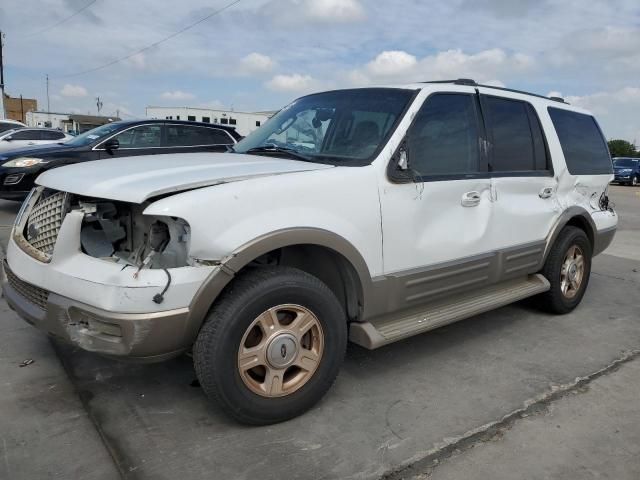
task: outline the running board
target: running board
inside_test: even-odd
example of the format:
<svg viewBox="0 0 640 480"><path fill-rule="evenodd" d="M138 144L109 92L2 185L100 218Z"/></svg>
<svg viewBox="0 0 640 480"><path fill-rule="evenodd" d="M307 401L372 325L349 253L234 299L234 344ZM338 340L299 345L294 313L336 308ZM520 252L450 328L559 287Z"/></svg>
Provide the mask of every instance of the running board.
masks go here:
<svg viewBox="0 0 640 480"><path fill-rule="evenodd" d="M549 290L550 285L546 278L539 274L534 274L527 277L507 281L477 290L434 302L426 306L421 310L394 316L379 317L370 322L354 323L350 325L349 340L367 349L374 349L436 328L451 323L501 307L523 299Z"/></svg>

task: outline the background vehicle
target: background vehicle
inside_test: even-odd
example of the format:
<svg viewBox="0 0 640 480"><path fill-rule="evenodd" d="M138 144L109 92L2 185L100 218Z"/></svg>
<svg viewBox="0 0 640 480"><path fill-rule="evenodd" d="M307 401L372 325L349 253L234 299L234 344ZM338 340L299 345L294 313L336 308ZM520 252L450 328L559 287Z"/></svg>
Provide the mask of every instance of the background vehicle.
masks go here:
<svg viewBox="0 0 640 480"><path fill-rule="evenodd" d="M22 128L18 130L9 130L0 134L0 153L27 147L69 141L72 137L59 130L42 128Z"/></svg>
<svg viewBox="0 0 640 480"><path fill-rule="evenodd" d="M69 139L63 143L27 147L0 153L0 198L12 200L24 199L33 186L35 178L43 171L58 167L75 163L101 159L167 153L182 153L204 151L216 152L225 151L229 146L236 143L240 137L233 127L222 126L204 123L155 120L140 120L115 122L101 126ZM180 157L175 158L179 163Z"/></svg>
<svg viewBox="0 0 640 480"><path fill-rule="evenodd" d="M283 421L308 410L328 390L338 373L349 340L371 350L532 296L549 312L565 314L578 307L589 283L592 257L605 250L614 237L618 220L606 197L613 170L607 144L591 114L558 100L461 80L391 87L339 90L306 96L294 101L234 147L234 153L171 155L98 161L45 172L19 214L7 251L3 289L8 303L29 323L89 351L141 361L161 361L193 348L194 367L203 390L234 418L253 425Z"/></svg>
<svg viewBox="0 0 640 480"><path fill-rule="evenodd" d="M617 157L613 159L614 177L613 181L618 183L636 186L640 183L640 159L627 157Z"/></svg>
<svg viewBox="0 0 640 480"><path fill-rule="evenodd" d="M0 120L0 133L10 130L22 128L27 126L23 123L18 121L6 119L2 120Z"/></svg>

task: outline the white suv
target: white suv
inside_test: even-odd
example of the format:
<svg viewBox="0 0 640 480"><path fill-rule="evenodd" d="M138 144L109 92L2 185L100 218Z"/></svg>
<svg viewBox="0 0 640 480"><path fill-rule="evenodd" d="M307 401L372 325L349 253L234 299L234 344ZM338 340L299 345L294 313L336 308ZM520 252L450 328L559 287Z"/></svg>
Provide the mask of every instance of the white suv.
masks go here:
<svg viewBox="0 0 640 480"><path fill-rule="evenodd" d="M348 340L371 349L535 295L541 308L563 314L577 307L588 285L592 258L610 245L618 218L608 205L606 188L613 176L610 155L599 127L591 114L558 100L462 80L388 87L341 90L310 95L294 101L228 153L200 153L107 160L74 165L45 172L18 215L4 265L4 295L11 306L30 323L81 348L106 355L149 361L164 360L192 349L196 372L204 391L232 416L245 423L264 424L286 420L307 410L327 391L338 373Z"/></svg>

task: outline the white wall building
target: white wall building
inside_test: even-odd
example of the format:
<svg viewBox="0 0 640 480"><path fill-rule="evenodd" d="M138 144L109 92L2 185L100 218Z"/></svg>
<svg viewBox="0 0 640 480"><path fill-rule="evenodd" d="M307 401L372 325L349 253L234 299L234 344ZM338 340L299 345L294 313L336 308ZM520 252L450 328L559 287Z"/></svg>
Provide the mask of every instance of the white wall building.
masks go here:
<svg viewBox="0 0 640 480"><path fill-rule="evenodd" d="M245 136L262 125L267 120L276 112L242 112L227 110L220 110L203 108L181 107L170 107L148 106L146 109L146 117L154 119L183 120L220 124L234 126L239 134Z"/></svg>
<svg viewBox="0 0 640 480"><path fill-rule="evenodd" d="M89 130L98 126L120 120L120 118L113 116L99 116L76 114L54 112L32 111L26 112L26 124L30 127L43 127L59 129L66 133L73 132L76 134Z"/></svg>

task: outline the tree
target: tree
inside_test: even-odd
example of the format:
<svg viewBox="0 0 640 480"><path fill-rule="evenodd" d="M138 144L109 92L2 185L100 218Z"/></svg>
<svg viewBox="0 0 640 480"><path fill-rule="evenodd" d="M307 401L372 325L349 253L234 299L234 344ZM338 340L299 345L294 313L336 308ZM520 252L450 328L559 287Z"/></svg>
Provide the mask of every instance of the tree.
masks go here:
<svg viewBox="0 0 640 480"><path fill-rule="evenodd" d="M625 140L619 139L613 139L608 141L609 149L612 157L635 157L640 155L640 152L637 151L635 145Z"/></svg>

